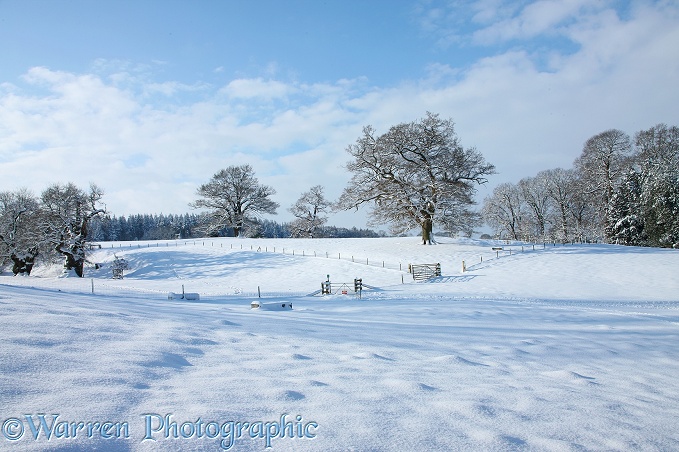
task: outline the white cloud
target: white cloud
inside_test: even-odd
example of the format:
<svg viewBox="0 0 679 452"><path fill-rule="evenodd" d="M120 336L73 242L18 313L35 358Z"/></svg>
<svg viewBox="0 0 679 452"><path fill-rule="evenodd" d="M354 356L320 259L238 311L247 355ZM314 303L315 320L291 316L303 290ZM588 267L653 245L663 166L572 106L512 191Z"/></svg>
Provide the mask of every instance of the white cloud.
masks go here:
<svg viewBox="0 0 679 452"><path fill-rule="evenodd" d="M150 83L145 85L145 89L148 94L158 93L163 95L169 97L181 92L188 92L201 91L207 89L208 85L201 83L190 85L173 81L157 83Z"/></svg>
<svg viewBox="0 0 679 452"><path fill-rule="evenodd" d="M241 79L233 80L221 90L221 93L233 98L252 99L250 98L273 99L283 98L292 93L294 88L284 83L274 80L270 80L266 81L260 78L255 79Z"/></svg>
<svg viewBox="0 0 679 452"><path fill-rule="evenodd" d="M593 2L589 0L543 0L528 4L514 16L501 20L481 29L474 33L474 40L481 44L492 44L517 39L524 40L545 34L550 35L560 34L560 29L575 20L582 20L582 13L601 8L603 2ZM480 13L487 18L487 13Z"/></svg>

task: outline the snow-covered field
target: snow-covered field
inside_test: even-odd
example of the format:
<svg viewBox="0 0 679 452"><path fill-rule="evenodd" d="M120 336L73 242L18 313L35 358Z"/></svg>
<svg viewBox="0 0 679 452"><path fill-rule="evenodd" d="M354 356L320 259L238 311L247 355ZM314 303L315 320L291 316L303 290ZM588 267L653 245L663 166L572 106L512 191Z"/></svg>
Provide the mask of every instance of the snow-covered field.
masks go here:
<svg viewBox="0 0 679 452"><path fill-rule="evenodd" d="M87 270L85 279L58 278L58 268L37 268L31 277L0 276L0 449L74 451L265 450L371 451L488 450L679 450L679 251L596 245L536 246L515 244L495 253L496 242L442 239L438 245L423 246L413 237L374 239L207 239L197 241L107 244L89 256L103 268ZM416 283L406 271L409 263L441 263L442 277ZM348 295L304 296L318 290L329 274L332 283L350 283ZM110 280L113 253L130 261L124 280ZM292 302L293 310L250 309L259 289L266 308ZM168 292L181 293L183 288L201 295L199 301L168 300ZM354 277L377 289L364 290L361 299L353 295Z"/></svg>

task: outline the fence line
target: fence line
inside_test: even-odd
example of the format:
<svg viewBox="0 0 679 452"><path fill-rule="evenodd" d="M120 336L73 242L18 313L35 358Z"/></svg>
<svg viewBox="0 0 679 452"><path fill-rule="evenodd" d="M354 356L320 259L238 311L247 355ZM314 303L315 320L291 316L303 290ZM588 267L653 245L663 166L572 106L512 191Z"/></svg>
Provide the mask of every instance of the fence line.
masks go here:
<svg viewBox="0 0 679 452"><path fill-rule="evenodd" d="M251 250L249 251L280 253L286 255L335 259L369 266L395 270L411 274L409 267L411 263L405 264L401 262L399 264L389 263L384 260L365 258L360 258L350 254L334 253L292 249L266 245L242 244L227 243L229 249ZM454 268L460 268L463 273L467 271L480 269L484 263L484 255L487 263L492 258L499 259L519 252L523 253L530 250L535 251L549 247L564 246L579 243L574 241L568 242L545 241L541 243L536 243L506 240L495 240L505 246L491 247L494 255L488 256L483 253L474 253L470 256L478 256L478 261L473 258L467 258L457 263L451 262ZM119 248L143 248L162 247L163 242L166 247L185 245L202 246L216 246L213 239L184 239L169 241L158 241L152 245L149 241L145 245L131 242L127 245L119 244ZM219 243L219 248L225 248L223 243ZM448 267L448 261L443 264ZM115 248L113 242L110 247Z"/></svg>
<svg viewBox="0 0 679 452"><path fill-rule="evenodd" d="M1 281L0 286L19 287L52 292L87 295L167 300L169 292L181 293L181 283L168 289L132 287L109 284L104 280L97 278L25 278L25 282L12 277L12 281ZM258 291L244 291L238 290L227 292L212 291L208 292L202 291L200 295L200 300L211 301L217 301L221 299L256 298L300 297L310 295L311 290L307 292L293 291L270 291L262 290L258 287Z"/></svg>
<svg viewBox="0 0 679 452"><path fill-rule="evenodd" d="M0 285L22 287L71 293L102 295L139 298L166 299L169 292L179 290L170 282L165 281L162 288L154 288L132 287L124 283L128 280L114 280L106 278L65 278L3 277L0 281ZM481 269L500 259L532 251L538 251L557 246L556 243L543 243L539 244L508 242L505 246L492 248L486 253L468 253L462 262L443 261L444 274L456 273L453 268L461 264L462 272ZM279 253L290 255L344 260L358 264L397 270L409 274L409 264L388 264L384 261L370 261L369 258L358 259L350 255L323 253L292 250L281 247L274 247L249 245L251 251ZM263 291L258 287L257 292L246 292L238 290L231 292L225 291L220 293L214 289L201 293L201 299L212 300L234 297L251 298L267 298L293 296L295 297L309 295L307 292ZM214 241L206 240L187 240L182 242L176 241L172 242L138 243L120 244L117 248L113 242L111 248L125 249L130 248L175 247L192 245L197 246L214 246ZM240 243L240 249L247 249L248 247ZM233 250L234 244L227 244ZM405 282L402 275L401 282Z"/></svg>
<svg viewBox="0 0 679 452"><path fill-rule="evenodd" d="M309 257L324 257L330 259L337 259L370 266L401 271L407 271L407 265L400 263L398 265L393 263L388 263L384 260L365 258L361 258L345 254L343 257L341 252L335 253L291 249L283 247L270 246L258 246L255 250L255 245L251 244L249 247L249 251L280 253L286 255ZM127 244L118 243L117 247L112 242L110 249L130 249L134 248L139 249L143 248L180 247L180 242L185 246L191 244L194 246L209 246L214 247L214 240L206 240L202 239L196 240L188 239L190 240L176 241L172 242L166 241L159 241L153 244L146 242L145 245L140 243L135 244L131 242ZM234 247L234 243L229 243L229 249L233 249L248 250L240 243L240 247ZM219 248L224 248L224 243L219 243Z"/></svg>

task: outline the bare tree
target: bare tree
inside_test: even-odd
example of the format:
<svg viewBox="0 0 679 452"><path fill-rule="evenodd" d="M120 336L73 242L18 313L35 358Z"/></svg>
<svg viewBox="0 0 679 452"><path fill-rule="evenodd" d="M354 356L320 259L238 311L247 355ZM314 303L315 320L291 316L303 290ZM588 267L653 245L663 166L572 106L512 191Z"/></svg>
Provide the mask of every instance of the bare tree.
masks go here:
<svg viewBox="0 0 679 452"><path fill-rule="evenodd" d="M605 226L606 212L615 188L619 183L629 167L629 161L632 151L630 137L625 133L616 129L610 129L587 139L580 156L574 161L574 168L582 182L580 186L580 193L583 203L587 203L593 208L588 215L593 215L592 222L598 226L597 236L601 234Z"/></svg>
<svg viewBox="0 0 679 452"><path fill-rule="evenodd" d="M487 224L495 229L497 235L502 235L502 231L508 233L510 239L519 240L522 231L525 227L522 223L522 219L526 214L525 209L526 205L522 198L520 189L516 185L509 183L504 183L499 185L493 190L493 194L485 199L482 211L482 214Z"/></svg>
<svg viewBox="0 0 679 452"><path fill-rule="evenodd" d="M571 226L571 239L582 241L593 239L598 240L603 237L605 230L606 208L598 203L593 202L588 190L589 186L588 181L584 180L577 171L573 171L572 190L569 207Z"/></svg>
<svg viewBox="0 0 679 452"><path fill-rule="evenodd" d="M316 185L302 195L289 210L295 216L295 220L290 223L291 232L293 237L306 237L313 238L318 228L322 227L327 222L327 218L322 214L327 214L331 206L331 202L326 199L323 192L324 190L321 185Z"/></svg>
<svg viewBox="0 0 679 452"><path fill-rule="evenodd" d="M93 218L105 213L105 209L99 205L104 192L92 183L88 192L80 189L72 183L63 185L55 184L47 188L41 195L41 205L43 212L42 228L46 233L46 239L50 242L57 253L64 256L64 271L69 272L73 271L78 277L82 277L86 260L87 239L89 224Z"/></svg>
<svg viewBox="0 0 679 452"><path fill-rule="evenodd" d="M486 162L480 153L473 148L463 149L454 130L453 120L441 120L437 114L427 113L426 117L420 120L391 127L387 133L377 136L375 129L369 126L363 129L363 135L353 144L348 146L347 151L354 159L347 164L347 169L354 175L338 201L339 208L348 210L366 204L372 207L370 214L372 224L390 224L393 233L401 233L420 225L423 243L430 243L434 223L438 221L447 233L469 232L479 220L479 216L470 210L477 185L487 182L486 176L494 173L494 166Z"/></svg>
<svg viewBox="0 0 679 452"><path fill-rule="evenodd" d="M528 234L533 240L545 240L548 223L548 218L551 207L551 203L546 184L546 177L544 172L540 172L534 177L525 178L519 181L518 185L523 199L526 204L527 215L531 220L526 219Z"/></svg>
<svg viewBox="0 0 679 452"><path fill-rule="evenodd" d="M594 136L587 140L583 148L582 154L575 160L574 167L582 172L583 178L590 188L594 192L607 204L611 197L615 187L630 165L628 161L632 151L630 137L625 133L616 129L611 129Z"/></svg>
<svg viewBox="0 0 679 452"><path fill-rule="evenodd" d="M655 167L675 174L679 173L679 127L675 126L669 126L661 123L649 129L638 132L635 136L635 142L637 153L635 160L642 169L648 169Z"/></svg>
<svg viewBox="0 0 679 452"><path fill-rule="evenodd" d="M554 209L552 210L551 221L554 227L553 234L555 239L561 240L565 242L572 238L572 230L573 222L571 216L571 210L575 193L575 188L574 183L575 179L574 170L558 168L544 171L547 191L553 203Z"/></svg>
<svg viewBox="0 0 679 452"><path fill-rule="evenodd" d="M37 223L40 212L38 200L26 189L22 189L12 192L0 192L0 264L11 260L13 264L12 271L15 275L20 274L30 274L36 259L40 251L40 245L42 240Z"/></svg>
<svg viewBox="0 0 679 452"><path fill-rule="evenodd" d="M241 236L245 226L249 223L256 222L258 214L266 213L275 214L279 204L269 198L277 192L272 187L260 184L249 164L239 166L231 166L216 173L207 184L202 184L196 193L201 197L190 205L194 208L204 208L209 209L207 216L207 232L211 234L217 233L224 228L232 228L235 237Z"/></svg>

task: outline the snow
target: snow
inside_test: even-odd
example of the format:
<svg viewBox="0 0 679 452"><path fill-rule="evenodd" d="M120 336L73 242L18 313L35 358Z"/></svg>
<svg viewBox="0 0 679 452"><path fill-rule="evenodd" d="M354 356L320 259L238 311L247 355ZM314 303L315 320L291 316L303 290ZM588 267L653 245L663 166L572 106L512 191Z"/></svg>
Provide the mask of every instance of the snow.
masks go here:
<svg viewBox="0 0 679 452"><path fill-rule="evenodd" d="M36 267L31 277L0 276L0 441L2 450L117 450L122 451L197 450L269 450L377 451L432 450L679 450L679 251L604 245L510 245L487 241L439 238L438 245L423 246L417 237L368 239L213 239L162 242L106 243L88 257L103 267L86 269L86 278L62 278L57 267ZM332 282L353 284L354 277L377 289L364 289L361 299L353 295L304 296L317 291L329 274ZM406 271L409 263L441 263L442 277L416 283ZM123 281L110 278L114 254L129 263ZM168 292L179 293L199 293L200 300L168 299ZM293 309L269 309L280 303L292 303ZM265 309L250 309L256 299Z"/></svg>

